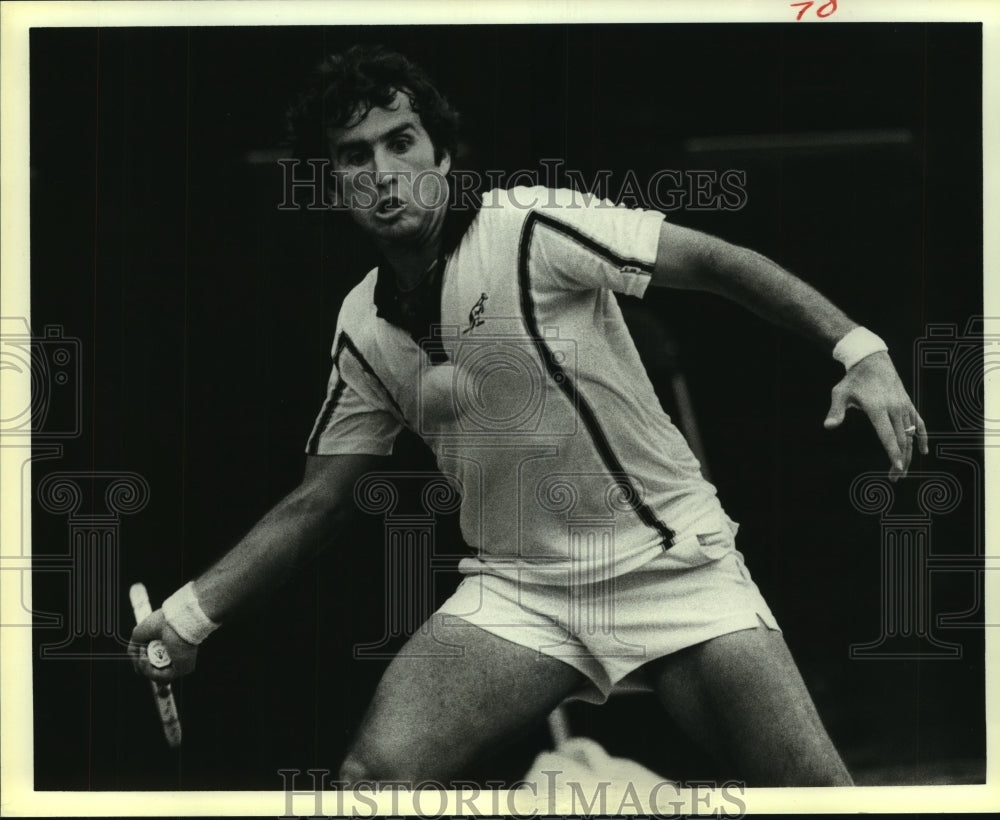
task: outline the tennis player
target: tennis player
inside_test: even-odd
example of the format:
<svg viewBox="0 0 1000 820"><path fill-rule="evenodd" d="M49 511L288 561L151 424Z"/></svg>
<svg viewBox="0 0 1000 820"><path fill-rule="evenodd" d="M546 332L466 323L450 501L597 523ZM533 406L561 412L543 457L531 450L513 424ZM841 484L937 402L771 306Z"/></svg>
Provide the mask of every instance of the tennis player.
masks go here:
<svg viewBox="0 0 1000 820"><path fill-rule="evenodd" d="M434 451L441 471L461 494L461 531L474 553L459 564L464 577L456 592L407 643L385 672L340 774L347 781L449 781L470 763L571 697L602 703L616 686L642 679L690 735L731 765L752 785L849 785L852 779L825 730L775 621L735 546L736 524L729 519L691 451L657 400L611 292L641 296L650 288L698 289L718 293L813 342L844 365L845 375L833 388L826 428L838 427L851 406L869 417L889 458L889 478L905 476L915 447L927 453L926 431L879 337L853 322L813 288L757 253L667 222L655 211L620 208L568 191L526 187L488 191L473 202L452 202L449 173L456 146L457 115L418 66L386 49L356 47L327 60L292 113L303 153L332 160L334 205L345 208L379 248L382 261L345 298L336 328L328 393L307 443L304 480L216 564L172 595L134 631L130 650L137 668L154 681L171 681L193 670L199 644L235 612L282 581L346 529L358 480L384 464L402 427L416 431ZM143 648L155 638L167 644L172 665L153 669Z"/></svg>

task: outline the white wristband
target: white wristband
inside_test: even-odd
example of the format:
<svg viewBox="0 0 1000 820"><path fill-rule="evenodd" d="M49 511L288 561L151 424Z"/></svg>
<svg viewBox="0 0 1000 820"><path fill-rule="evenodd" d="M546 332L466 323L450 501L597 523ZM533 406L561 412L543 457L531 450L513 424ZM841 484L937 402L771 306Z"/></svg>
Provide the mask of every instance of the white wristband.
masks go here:
<svg viewBox="0 0 1000 820"><path fill-rule="evenodd" d="M887 351L888 347L881 338L864 327L858 326L851 330L838 341L832 352L833 358L842 364L848 370L864 358L874 353Z"/></svg>
<svg viewBox="0 0 1000 820"><path fill-rule="evenodd" d="M220 626L208 617L199 604L192 582L189 582L163 601L162 608L166 621L182 639L191 644L198 645Z"/></svg>

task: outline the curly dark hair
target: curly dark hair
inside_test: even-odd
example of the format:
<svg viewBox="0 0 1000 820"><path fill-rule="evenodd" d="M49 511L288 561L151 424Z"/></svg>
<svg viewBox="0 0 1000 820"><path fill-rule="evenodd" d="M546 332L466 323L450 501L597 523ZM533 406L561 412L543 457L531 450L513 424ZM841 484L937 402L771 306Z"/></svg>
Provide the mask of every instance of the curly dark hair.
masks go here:
<svg viewBox="0 0 1000 820"><path fill-rule="evenodd" d="M456 155L459 114L435 87L423 69L404 56L383 46L355 45L342 53L329 56L315 70L308 85L287 111L288 143L299 158L329 157L326 130L363 118L374 107L387 107L399 91L406 94L435 147L435 161L440 162L444 153Z"/></svg>

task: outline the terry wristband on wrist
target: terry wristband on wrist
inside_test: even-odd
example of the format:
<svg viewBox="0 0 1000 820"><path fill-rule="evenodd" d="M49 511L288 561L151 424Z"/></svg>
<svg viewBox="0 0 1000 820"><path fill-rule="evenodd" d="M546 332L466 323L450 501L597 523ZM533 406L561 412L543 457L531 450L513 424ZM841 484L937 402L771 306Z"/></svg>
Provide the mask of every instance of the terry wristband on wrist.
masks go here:
<svg viewBox="0 0 1000 820"><path fill-rule="evenodd" d="M209 618L202 609L194 591L193 582L189 582L163 601L162 608L166 621L182 639L191 644L198 645L220 626Z"/></svg>
<svg viewBox="0 0 1000 820"><path fill-rule="evenodd" d="M842 364L848 370L864 358L874 353L888 350L886 343L878 336L864 327L858 326L851 330L838 341L832 352L833 358Z"/></svg>

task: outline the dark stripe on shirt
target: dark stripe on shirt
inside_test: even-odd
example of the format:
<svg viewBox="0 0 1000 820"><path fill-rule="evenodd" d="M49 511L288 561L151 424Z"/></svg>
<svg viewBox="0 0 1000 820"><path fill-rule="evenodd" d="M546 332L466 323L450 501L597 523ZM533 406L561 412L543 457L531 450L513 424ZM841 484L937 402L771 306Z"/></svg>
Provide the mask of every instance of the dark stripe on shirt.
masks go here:
<svg viewBox="0 0 1000 820"><path fill-rule="evenodd" d="M340 359L345 347L358 362L365 372L372 376L382 388L386 396L396 410L401 420L405 422L402 410L385 384L362 354L347 333L341 331L333 357L334 365L338 371L338 381L329 394L322 410L315 430L308 441L306 450L309 455L317 455L320 439L330 422L346 386L346 382L340 374Z"/></svg>
<svg viewBox="0 0 1000 820"><path fill-rule="evenodd" d="M346 333L341 332L342 341L359 363L364 370L375 379L382 388L386 396L398 414L401 421L405 422L405 418L402 409L393 396L390 390L378 375L374 369L361 353L355 344Z"/></svg>
<svg viewBox="0 0 1000 820"><path fill-rule="evenodd" d="M529 218L548 226L613 264L621 269L627 267L636 269L634 273L646 275L651 275L653 266L640 260L620 256L611 249L573 227L550 216L533 210ZM527 221L524 228L529 228Z"/></svg>
<svg viewBox="0 0 1000 820"><path fill-rule="evenodd" d="M540 334L531 291L529 256L532 237L536 223L541 223L574 239L615 264L630 264L638 267L639 263L624 260L603 246L560 222L532 210L527 217L522 229L518 254L518 270L521 305L529 333L550 377L576 408L606 469L615 476L622 476L621 480L629 489L627 496L632 507L641 520L659 534L666 548L672 544L675 533L659 519L651 508L640 500L640 495L629 479L625 469L615 454L590 405L578 391L564 368L556 361L553 353Z"/></svg>
<svg viewBox="0 0 1000 820"><path fill-rule="evenodd" d="M343 333L338 341L333 358L333 362L338 371L337 382L329 393L323 407L315 429L307 443L306 453L313 456L318 454L319 441L324 431L329 424L345 387L345 383L340 373L339 360L345 345L345 339Z"/></svg>

